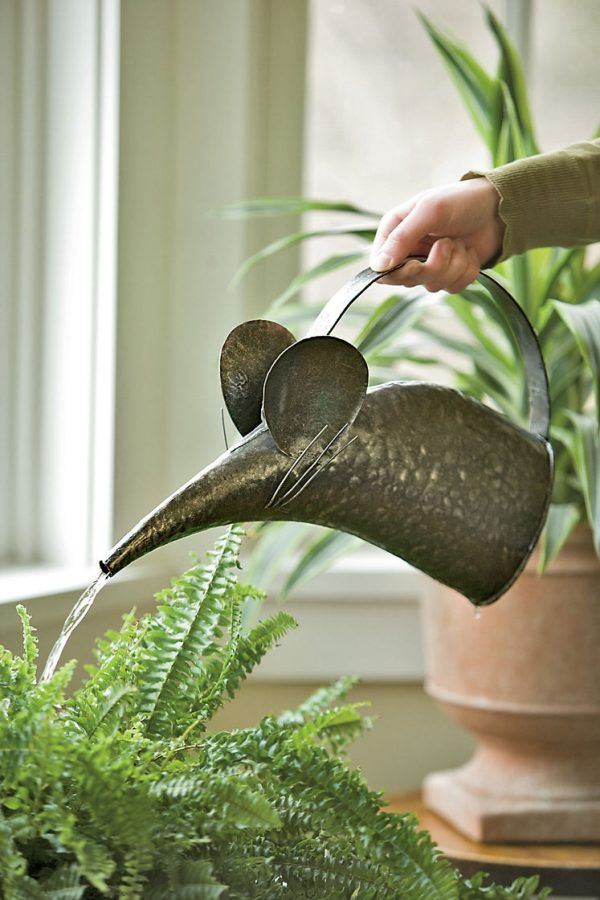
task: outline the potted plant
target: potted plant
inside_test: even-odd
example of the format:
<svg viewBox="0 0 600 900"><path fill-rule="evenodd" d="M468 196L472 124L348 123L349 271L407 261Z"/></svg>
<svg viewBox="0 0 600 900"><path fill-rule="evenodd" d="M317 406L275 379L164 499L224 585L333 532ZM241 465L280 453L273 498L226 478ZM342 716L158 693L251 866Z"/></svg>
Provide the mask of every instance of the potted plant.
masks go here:
<svg viewBox="0 0 600 900"><path fill-rule="evenodd" d="M483 742L471 763L458 772L430 777L424 789L427 801L471 836L490 839L555 840L600 839L600 678L597 649L600 637L600 437L600 264L588 264L585 249L547 248L514 258L496 266L496 275L522 305L537 332L549 374L552 409L551 439L556 457L553 501L536 555L510 593L476 620L464 599L431 584L427 589L426 612L427 688L453 717L473 730ZM515 421L523 422L525 403L521 366L509 334L479 288L472 287L433 307L427 294L417 289L389 296L374 308L364 305L355 310L356 340L376 381L418 377L419 368L442 359L460 389L492 405ZM520 60L499 21L488 10L487 21L500 51L497 74L486 73L469 51L424 19L424 26L447 67L489 151L491 167L539 152ZM293 199L253 201L238 207L237 214L283 213L325 209L356 217L351 226L299 232L269 246L247 262L246 268L282 249L313 237L342 232L358 240L358 252L330 257L297 278L266 314L295 328L315 313L294 300L303 283L364 258L374 234L373 213L345 204ZM257 549L257 571L261 573L274 541L307 542L284 586L285 591L357 543L353 537L331 533L310 536L307 526L268 526ZM460 329L446 326L444 306L452 310Z"/></svg>
<svg viewBox="0 0 600 900"><path fill-rule="evenodd" d="M486 886L482 875L466 881L444 860L426 832L418 832L414 818L380 811L381 800L344 761L344 747L368 725L357 704L341 703L353 681L347 678L314 694L295 711L264 718L256 727L233 731L211 731L211 719L265 654L296 623L284 610L244 632L241 606L257 590L239 583L235 575L241 531L234 526L217 543L206 565L195 565L157 596L157 612L138 621L133 613L125 616L122 628L98 641L95 665L87 667L87 679L69 696L65 693L76 662L66 663L45 682L36 680L36 637L24 608L17 608L23 627L23 651L20 657L0 647L0 892L6 900L47 897L62 900L85 897L154 898L303 898L398 897L428 900L532 898L538 879L521 879L509 888Z"/></svg>

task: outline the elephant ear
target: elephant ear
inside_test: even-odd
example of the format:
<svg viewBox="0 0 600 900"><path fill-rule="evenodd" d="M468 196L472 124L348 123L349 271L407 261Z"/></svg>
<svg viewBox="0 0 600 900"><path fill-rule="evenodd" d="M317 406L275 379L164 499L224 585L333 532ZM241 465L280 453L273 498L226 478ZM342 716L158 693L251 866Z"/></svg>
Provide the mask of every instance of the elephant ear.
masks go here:
<svg viewBox="0 0 600 900"><path fill-rule="evenodd" d="M298 341L282 353L274 363L265 380L263 400L263 416L279 449L289 456L297 457L321 434L324 443L333 439L341 429L354 421L362 405L368 385L368 367L361 353L346 341L330 336L315 336Z"/></svg>
<svg viewBox="0 0 600 900"><path fill-rule="evenodd" d="M267 373L278 356L295 342L294 336L285 328L277 323L265 320L250 320L239 325L230 332L223 345L220 357L220 375L222 391L226 406L232 420L242 435L248 434L261 423L261 414L263 387Z"/></svg>

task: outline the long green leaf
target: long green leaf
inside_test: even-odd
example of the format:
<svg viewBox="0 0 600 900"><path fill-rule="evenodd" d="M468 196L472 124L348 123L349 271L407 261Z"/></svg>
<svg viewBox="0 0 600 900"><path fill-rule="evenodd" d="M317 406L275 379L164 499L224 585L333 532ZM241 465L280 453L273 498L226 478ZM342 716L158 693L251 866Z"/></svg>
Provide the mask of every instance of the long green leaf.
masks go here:
<svg viewBox="0 0 600 900"><path fill-rule="evenodd" d="M507 85L504 81L500 81L499 84L502 96L503 110L503 114L508 124L510 139L510 149L508 158L497 162L497 165L510 162L525 157L527 154L525 140L522 130L522 128L514 102Z"/></svg>
<svg viewBox="0 0 600 900"><path fill-rule="evenodd" d="M370 218L379 219L382 213L367 210L344 201L331 201L312 199L301 197L261 197L230 205L224 208L223 215L227 218L267 217L300 215L308 212L319 211L325 211L351 213Z"/></svg>
<svg viewBox="0 0 600 900"><path fill-rule="evenodd" d="M365 253L354 253L335 255L330 257L322 261L314 267L297 275L286 289L270 305L269 310L276 311L301 290L306 285L310 282L340 268L347 266L356 261L364 258Z"/></svg>
<svg viewBox="0 0 600 900"><path fill-rule="evenodd" d="M483 320L477 316L473 304L461 295L452 295L447 298L447 302L475 338L486 350L490 356L496 360L499 366L513 378L518 370L518 364L502 347L499 342L499 336L495 328L490 329L491 322ZM503 336L507 333L503 329Z"/></svg>
<svg viewBox="0 0 600 900"><path fill-rule="evenodd" d="M574 528L580 520L581 516L579 507L573 503L559 504L552 503L550 507L546 523L543 530L540 543L540 553L538 571L541 575L552 560L557 556Z"/></svg>
<svg viewBox="0 0 600 900"><path fill-rule="evenodd" d="M515 388L518 384L516 378L500 381L498 377L498 366L494 357L490 355L486 349L478 344L465 341L451 336L429 325L417 323L416 328L433 339L442 346L459 353L474 366L478 369L479 377L485 381L485 387L497 401L502 403L502 408L510 415L515 413Z"/></svg>
<svg viewBox="0 0 600 900"><path fill-rule="evenodd" d="M314 531L314 526L293 522L271 522L260 529L260 539L253 548L248 562L245 568L248 579L262 589L266 590L270 588L281 571L283 562L295 556L301 544L307 540L309 534Z"/></svg>
<svg viewBox="0 0 600 900"><path fill-rule="evenodd" d="M419 14L422 22L444 62L470 113L475 126L491 150L493 96L494 98L494 84L493 80L466 49L436 28L426 16Z"/></svg>
<svg viewBox="0 0 600 900"><path fill-rule="evenodd" d="M431 305L432 299L423 291L416 294L392 295L376 307L360 332L356 340L356 346L363 353L369 353L381 347L413 326L416 321L423 313L427 305Z"/></svg>
<svg viewBox="0 0 600 900"><path fill-rule="evenodd" d="M498 74L499 80L506 82L517 114L528 155L538 153L539 149L536 141L531 113L530 111L522 63L516 50L509 38L505 29L491 10L487 8L486 13L488 23L494 35L500 51L500 61Z"/></svg>
<svg viewBox="0 0 600 900"><path fill-rule="evenodd" d="M334 531L329 531L316 539L302 555L285 580L281 593L283 597L288 596L292 590L300 584L327 570L335 559L344 554L359 547L363 543L360 539L352 535Z"/></svg>
<svg viewBox="0 0 600 900"><path fill-rule="evenodd" d="M578 287L573 298L575 302L583 302L600 296L600 261L587 270L583 270L580 277ZM583 260L584 253L583 248L575 248L575 253L579 255L579 258Z"/></svg>
<svg viewBox="0 0 600 900"><path fill-rule="evenodd" d="M552 265L545 267L544 272L545 277L542 286L540 287L539 304L540 307L548 299L556 295L556 286L561 276L570 266L575 256L581 252L581 248L571 248L567 250L560 250L557 255Z"/></svg>
<svg viewBox="0 0 600 900"><path fill-rule="evenodd" d="M561 434L561 438L569 448L581 487L584 498L588 520L594 533L596 551L600 556L600 437L596 417L586 416L572 412L568 415L573 426L569 429L564 429Z"/></svg>
<svg viewBox="0 0 600 900"><path fill-rule="evenodd" d="M294 233L278 239L264 247L245 261L234 277L233 284L238 284L243 278L258 262L286 249L296 246L305 241L316 237L341 236L348 236L358 238L370 243L375 237L375 228L369 229L359 226L344 225Z"/></svg>
<svg viewBox="0 0 600 900"><path fill-rule="evenodd" d="M578 347L584 359L592 374L595 392L598 415L598 421L600 421L600 300L591 300L586 303L576 305L555 301L554 305L557 311L574 336Z"/></svg>

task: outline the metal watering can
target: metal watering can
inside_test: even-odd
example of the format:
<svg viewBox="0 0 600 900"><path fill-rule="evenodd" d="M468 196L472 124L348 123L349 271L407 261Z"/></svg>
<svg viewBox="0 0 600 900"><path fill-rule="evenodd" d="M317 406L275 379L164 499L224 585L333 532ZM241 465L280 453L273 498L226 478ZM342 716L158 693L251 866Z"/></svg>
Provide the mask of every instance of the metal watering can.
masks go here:
<svg viewBox="0 0 600 900"><path fill-rule="evenodd" d="M226 405L243 438L158 506L115 545L99 566L112 576L134 560L164 544L213 526L245 521L292 520L326 526L355 535L394 554L461 593L476 605L489 604L502 595L521 572L537 541L547 515L553 476L553 454L547 439L550 413L547 375L536 335L521 308L500 284L482 272L477 281L486 288L513 330L524 362L529 404L529 431L517 425L485 405L450 388L423 382L392 382L369 389L367 364L356 347L330 334L353 301L384 274L365 268L331 298L315 321L307 337L298 341L282 325L258 319L238 325L225 340L220 359L221 382Z"/></svg>

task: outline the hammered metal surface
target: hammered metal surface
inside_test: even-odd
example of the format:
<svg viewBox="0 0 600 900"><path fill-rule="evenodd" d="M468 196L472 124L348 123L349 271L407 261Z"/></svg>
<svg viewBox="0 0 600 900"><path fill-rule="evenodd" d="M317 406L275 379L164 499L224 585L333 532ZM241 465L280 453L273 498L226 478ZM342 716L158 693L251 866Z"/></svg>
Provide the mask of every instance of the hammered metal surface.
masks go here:
<svg viewBox="0 0 600 900"><path fill-rule="evenodd" d="M368 368L363 356L354 346L343 340L333 337L316 337L298 341L279 356L267 376L264 387L263 410L264 418L279 449L294 458L304 451L319 434L324 445L346 425L354 421L364 400L368 385Z"/></svg>
<svg viewBox="0 0 600 900"><path fill-rule="evenodd" d="M231 331L224 343L220 357L220 376L223 395L227 408L232 420L242 435L246 435L260 424L264 380L273 363L284 350L295 343L295 338L287 329L277 323L266 320L250 320L239 325Z"/></svg>
<svg viewBox="0 0 600 900"><path fill-rule="evenodd" d="M315 322L309 338L294 344L290 333L274 323L255 321L238 326L227 339L220 359L223 390L232 418L246 437L157 507L114 547L100 567L111 575L158 546L212 526L241 521L292 520L313 523L352 533L398 556L480 605L497 599L520 573L538 538L548 510L552 484L552 449L546 438L549 420L547 375L537 339L525 315L505 289L487 275L478 276L509 321L523 356L529 398L531 431L524 430L482 404L451 389L424 383L389 383L365 393L368 373L363 357L350 344L328 335L350 303L382 275L367 268L336 293ZM264 424L260 424L264 382Z"/></svg>
<svg viewBox="0 0 600 900"><path fill-rule="evenodd" d="M318 524L349 532L385 549L480 604L495 600L512 582L530 554L544 522L550 495L552 456L548 442L516 426L487 407L448 388L426 383L391 383L369 391L354 423L347 431L357 439L307 486L297 499L285 507L267 508L269 499L289 468L289 458L279 450L264 425L213 463L162 504L117 545L102 565L112 575L153 548L207 527L242 521L285 519Z"/></svg>

